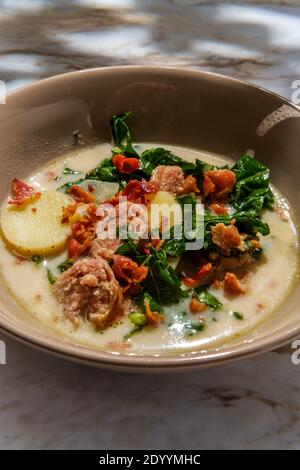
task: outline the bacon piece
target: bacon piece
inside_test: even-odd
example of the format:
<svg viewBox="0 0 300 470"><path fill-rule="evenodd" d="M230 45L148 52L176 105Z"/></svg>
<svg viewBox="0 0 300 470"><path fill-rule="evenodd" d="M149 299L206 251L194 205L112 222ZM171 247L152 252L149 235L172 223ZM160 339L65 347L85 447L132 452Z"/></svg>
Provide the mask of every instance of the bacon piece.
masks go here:
<svg viewBox="0 0 300 470"><path fill-rule="evenodd" d="M96 199L94 195L90 192L85 190L81 187L77 185L74 185L69 189L68 194L74 198L77 203L83 203L87 204L94 203Z"/></svg>
<svg viewBox="0 0 300 470"><path fill-rule="evenodd" d="M127 196L128 200L129 201L142 204L145 204L146 200L146 195L149 194L158 192L156 186L152 183L145 180L140 181L136 180L131 180L127 185L124 190L122 194L122 196Z"/></svg>
<svg viewBox="0 0 300 470"><path fill-rule="evenodd" d="M225 170L212 170L205 172L204 171L203 191L205 197L209 195L218 200L223 200L232 190L236 181L236 176L233 171L224 169Z"/></svg>
<svg viewBox="0 0 300 470"><path fill-rule="evenodd" d="M230 293L228 294L235 295L244 294L246 291L242 286L235 274L228 272L227 272L225 276L223 284L225 292Z"/></svg>
<svg viewBox="0 0 300 470"><path fill-rule="evenodd" d="M200 284L204 284L208 282L213 274L213 267L211 262L204 264L196 273L193 277L189 277L185 276L183 279L183 282L187 287L192 288Z"/></svg>
<svg viewBox="0 0 300 470"><path fill-rule="evenodd" d="M211 203L209 207L211 211L212 211L216 214L220 215L224 215L228 214L228 210L223 204L217 203Z"/></svg>
<svg viewBox="0 0 300 470"><path fill-rule="evenodd" d="M207 305L205 303L201 302L194 298L192 298L190 302L189 306L191 313L200 313L207 309Z"/></svg>
<svg viewBox="0 0 300 470"><path fill-rule="evenodd" d="M145 266L140 266L135 262L128 257L121 255L113 255L113 263L112 268L115 275L118 280L126 283L127 284L135 284L139 283L146 278L149 269Z"/></svg>
<svg viewBox="0 0 300 470"><path fill-rule="evenodd" d="M146 310L147 323L154 324L152 325L158 326L163 320L163 316L157 312L151 310L149 300L147 299L144 300L145 312Z"/></svg>
<svg viewBox="0 0 300 470"><path fill-rule="evenodd" d="M121 154L116 154L112 159L113 164L119 172L126 174L130 174L139 169L139 164L140 166L139 160L136 158L128 158Z"/></svg>
<svg viewBox="0 0 300 470"><path fill-rule="evenodd" d="M87 207L86 211L77 222L73 223L71 227L72 232L72 236L68 243L68 252L69 258L73 259L77 257L81 254L88 250L91 246L92 242L95 237L95 226L97 221L97 217L96 212L97 208L95 204L91 204Z"/></svg>
<svg viewBox="0 0 300 470"><path fill-rule="evenodd" d="M70 222L70 218L75 214L78 206L77 203L73 203L75 204L69 204L68 206L64 207L63 208L61 221L64 225L64 223L68 223Z"/></svg>
<svg viewBox="0 0 300 470"><path fill-rule="evenodd" d="M23 204L24 202L28 202L41 196L41 192L36 192L32 186L30 186L26 183L16 178L15 177L12 181L12 189L13 197L8 200L8 204L12 204L19 205Z"/></svg>
<svg viewBox="0 0 300 470"><path fill-rule="evenodd" d="M184 181L183 186L179 193L180 195L194 193L199 193L199 190L197 186L196 179L194 176L190 175L186 177Z"/></svg>

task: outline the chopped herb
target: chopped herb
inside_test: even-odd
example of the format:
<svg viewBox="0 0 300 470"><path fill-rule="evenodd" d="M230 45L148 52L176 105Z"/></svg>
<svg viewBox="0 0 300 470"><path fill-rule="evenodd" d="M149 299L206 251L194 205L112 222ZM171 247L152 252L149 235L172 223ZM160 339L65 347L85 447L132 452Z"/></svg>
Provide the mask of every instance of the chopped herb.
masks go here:
<svg viewBox="0 0 300 470"><path fill-rule="evenodd" d="M34 263L37 266L39 266L42 262L44 258L41 256L37 255L33 255L30 259L30 261Z"/></svg>
<svg viewBox="0 0 300 470"><path fill-rule="evenodd" d="M222 304L216 297L206 290L203 289L203 287L198 287L200 288L195 288L194 291L196 297L198 301L204 303L212 310L219 310L222 306Z"/></svg>
<svg viewBox="0 0 300 470"><path fill-rule="evenodd" d="M81 173L80 171L72 170L71 168L67 167L65 167L63 171L63 175L76 175Z"/></svg>
<svg viewBox="0 0 300 470"><path fill-rule="evenodd" d="M145 314L143 313L135 312L137 313L132 313L128 316L131 322L136 326L143 326L147 323L147 319Z"/></svg>
<svg viewBox="0 0 300 470"><path fill-rule="evenodd" d="M75 262L69 259L67 259L67 260L59 264L57 267L60 271L62 273L72 266L74 263Z"/></svg>
<svg viewBox="0 0 300 470"><path fill-rule="evenodd" d="M55 284L56 280L56 278L50 270L50 269L47 268L47 276L48 280L51 285Z"/></svg>
<svg viewBox="0 0 300 470"><path fill-rule="evenodd" d="M126 341L132 337L132 335L133 335L141 331L142 331L143 327L144 326L138 325L140 326L136 326L130 331L123 336L123 341Z"/></svg>
<svg viewBox="0 0 300 470"><path fill-rule="evenodd" d="M205 324L203 323L188 323L184 325L184 326L186 333L187 336L191 336L195 334L204 330L205 326Z"/></svg>
<svg viewBox="0 0 300 470"><path fill-rule="evenodd" d="M233 313L234 317L238 320L244 320L244 315L242 313L234 311Z"/></svg>

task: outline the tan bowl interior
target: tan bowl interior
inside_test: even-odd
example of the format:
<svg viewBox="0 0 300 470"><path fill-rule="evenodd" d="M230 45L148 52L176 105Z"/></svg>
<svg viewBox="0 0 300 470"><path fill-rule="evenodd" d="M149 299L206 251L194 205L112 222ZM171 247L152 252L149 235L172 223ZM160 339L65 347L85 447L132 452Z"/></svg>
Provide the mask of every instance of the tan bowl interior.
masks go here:
<svg viewBox="0 0 300 470"><path fill-rule="evenodd" d="M212 74L169 68L120 67L76 72L48 79L15 92L8 97L6 105L0 105L0 200L7 196L13 176L25 177L52 159L73 149L72 132L78 128L87 144L95 140L110 141L109 116L127 110L133 110L132 129L135 141L154 141L196 148L224 155L235 159L248 149L253 150L257 158L268 165L272 172L272 181L289 200L293 208L297 222L300 218L299 198L300 190L300 159L298 155L300 130L300 112L298 108L284 99L254 86L232 79ZM3 283L0 284L0 327L10 334L32 345L68 358L94 365L122 370L165 371L207 366L243 357L277 347L300 335L300 286L298 281L282 307L253 333L247 337L243 337L219 351L156 358L112 355L74 344L46 328L15 302ZM273 127L262 135L261 124L267 116L274 112Z"/></svg>

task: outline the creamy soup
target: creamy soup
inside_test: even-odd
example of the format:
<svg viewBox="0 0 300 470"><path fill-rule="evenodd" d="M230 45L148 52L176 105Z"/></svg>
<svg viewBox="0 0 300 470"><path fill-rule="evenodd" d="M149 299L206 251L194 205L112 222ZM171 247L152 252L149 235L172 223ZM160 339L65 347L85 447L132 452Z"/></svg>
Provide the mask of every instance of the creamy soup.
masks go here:
<svg viewBox="0 0 300 470"><path fill-rule="evenodd" d="M194 315L189 312L188 303L190 299L182 299L179 304L165 307L165 321L157 328L146 329L134 335L126 342L121 339L133 328L129 320L125 315L111 326L101 331L97 331L94 326L83 320L77 328L61 314L59 305L53 293L47 277L47 267L55 277L58 273L57 266L68 257L65 251L49 258L45 257L40 265L16 255L1 240L0 251L0 267L4 280L19 303L49 327L53 328L76 343L86 344L103 350L137 354L148 354L169 353L173 351L206 350L226 342L253 329L275 311L287 295L292 285L297 268L297 233L292 219L288 202L273 188L275 196L275 210L264 210L264 220L270 225L270 235L261 238L263 253L254 271L247 281L247 292L243 295L229 296L221 289L209 289L222 303L222 308L217 311L207 309L204 314L205 324L203 331L192 331L188 334L185 326L188 321L194 321ZM112 147L108 144L101 144L92 148L79 150L62 159L53 162L30 177L27 182L40 190L54 190L67 181L76 181L99 164L100 159L108 158ZM189 162L197 158L219 166L229 163L224 158L189 149L168 146L166 147ZM71 168L76 174L63 174L65 168ZM150 144L139 144L139 149L149 148Z"/></svg>

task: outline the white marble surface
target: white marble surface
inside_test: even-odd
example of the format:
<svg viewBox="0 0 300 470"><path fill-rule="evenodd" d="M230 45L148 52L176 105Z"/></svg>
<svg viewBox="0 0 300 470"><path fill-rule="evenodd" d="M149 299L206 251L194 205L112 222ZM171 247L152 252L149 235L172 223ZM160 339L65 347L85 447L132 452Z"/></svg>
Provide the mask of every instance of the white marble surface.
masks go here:
<svg viewBox="0 0 300 470"><path fill-rule="evenodd" d="M254 358L213 369L180 375L150 376L120 374L87 368L49 356L7 339L0 332L0 338L7 341L7 364L0 367L0 449L34 448L109 449L119 448L180 449L247 448L298 449L300 432L300 368L291 364L291 347ZM0 0L0 79L5 81L9 90L35 80L63 72L102 65L128 64L166 64L184 67L191 66L230 75L254 82L290 97L292 81L300 78L300 5L298 0L284 1L248 1L156 0L79 0L75 1L17 0Z"/></svg>

